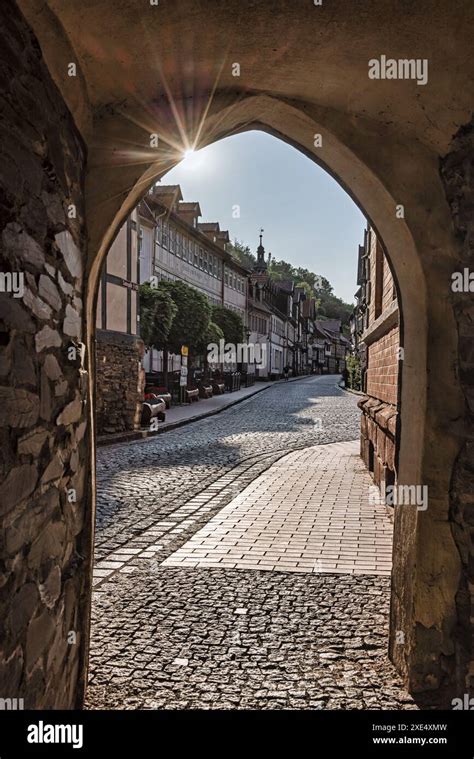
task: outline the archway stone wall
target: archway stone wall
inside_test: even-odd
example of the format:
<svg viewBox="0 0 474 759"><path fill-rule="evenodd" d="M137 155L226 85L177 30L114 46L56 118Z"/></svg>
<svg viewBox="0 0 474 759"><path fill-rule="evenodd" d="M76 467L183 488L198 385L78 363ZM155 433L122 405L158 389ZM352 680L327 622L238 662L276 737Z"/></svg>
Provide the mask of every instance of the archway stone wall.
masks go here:
<svg viewBox="0 0 474 759"><path fill-rule="evenodd" d="M27 431L41 430L40 437L25 438L19 448L23 428L3 431L8 471L27 465L34 488L6 518L9 529L27 506L51 491L52 506L39 509L35 542L56 530L62 533L61 556L49 556L48 542L35 568L25 560L31 550L28 533L19 531L2 590L6 620L25 609L19 646L13 647L12 629L6 634L2 671L20 688L28 681L34 705L74 706L81 701L87 658L87 635L93 531L94 457L92 403L93 367L86 378L94 331L94 311L100 265L122 222L149 186L178 160L182 136L165 92L155 92L161 75L183 99L176 106L193 138L201 115L207 114L199 142L204 144L254 125L287 140L332 172L365 210L385 246L398 284L405 354L401 375L401 420L398 474L400 483L429 485L429 508L425 513L408 506L396 510L390 653L412 692L443 706L469 684L470 580L469 553L472 418L464 414L471 399L470 341L472 318L466 298L452 299L450 274L459 266L472 238L464 219L459 227L458 205L470 216L472 146L463 130L451 146L453 126L470 119L469 71L457 62L466 28L457 14L468 13L468 2L453 8L442 2L420 3L403 18L391 18L393 3L370 0L364 17L340 0L331 3L332 25L318 27L318 45L305 12L284 1L277 15L268 10L263 27L255 22L263 6L258 2L244 15L239 2L214 5L212 14L190 2L190 23L184 26L175 5L151 18L138 53L130 58L128 76L121 76L119 51L130 49L130 39L138 39L132 5L124 2L112 19L101 18L101 6L19 0L39 39L50 71L75 120L74 125L13 2L8 2L9 27L14 24L30 42L12 56L23 77L36 70L35 86L45 87L43 120L61 124L61 151L46 124L39 142L32 134L28 114L31 100L23 89L16 92L20 115L7 111L8 128L18 130L25 148L15 184L15 171L1 179L8 189L6 218L8 259L16 266L29 234L28 254L22 254L32 298L11 312L22 316L9 327L32 373L18 382L19 353L7 353L2 393L21 393ZM406 98L396 97L388 81L368 88L366 61L384 45L403 46L414 35L426 55L433 53L435 89L406 88ZM222 69L224 14L236 46L231 55L247 74L238 82L222 74L215 88L210 73ZM67 364L62 351L72 328L86 344L84 368ZM190 85L184 71L172 63L187 45L195 57L197 89ZM165 135L171 149L159 156L149 148L149 134L156 129ZM420 19L435 9L448 34L442 37ZM76 646L64 649L64 632L71 618L80 633ZM72 201L79 210L76 220L57 218L50 206L66 208ZM80 494L76 508L64 499L64 491L74 481ZM46 298L44 274L57 288L61 302ZM153 41L154 23L157 38L167 40L165 64ZM71 83L64 74L71 59L78 64L78 79ZM458 30L456 54L449 47L450 28ZM27 655L29 629L40 653ZM205 23L209 33L195 41L192 31ZM314 151L314 132L323 134L323 151ZM85 242L84 207L87 219L88 255L84 278ZM24 198L28 197L35 216L25 220ZM87 334L78 330L83 325L80 298L87 314ZM439 155L452 154L440 176ZM32 595L28 603L16 604L18 592ZM43 332L45 344L35 345L44 323L52 332ZM403 220L394 214L397 203L405 207ZM276 39L285 39L287 46L280 56ZM55 393L65 377L65 396ZM396 41L392 38L393 23L401 30ZM189 111L189 103L200 103L197 114ZM30 189L22 185L26 176L36 185ZM104 66L90 64L105 54ZM15 71L5 74L15 88ZM97 37L106 42L105 53L97 44ZM49 157L44 163L38 144ZM220 40L206 48L204 40Z"/></svg>
<svg viewBox="0 0 474 759"><path fill-rule="evenodd" d="M90 430L86 422L87 384L87 360L80 345L83 340L85 235L83 186L86 150L70 115L41 58L38 43L11 2L0 5L0 23L3 41L0 50L0 75L3 97L0 112L0 218L2 290L0 297L0 513L2 524L0 547L0 615L2 631L0 653L0 695L4 698L23 698L25 708L53 708L80 705L88 622L88 565L91 542L91 504L86 482L90 476ZM9 274L18 287L13 291L3 292Z"/></svg>
<svg viewBox="0 0 474 759"><path fill-rule="evenodd" d="M449 152L441 159L441 175L452 214L453 226L458 244L458 255L454 271L462 274L470 288L463 292L452 292L451 299L457 323L459 360L457 369L465 398L465 409L462 418L452 420L458 425L465 439L454 466L450 486L451 520L453 536L461 558L463 569L456 598L458 617L456 630L457 648L459 660L457 688L459 693L470 692L474 689L474 632L471 625L474 614L474 445L473 437L474 409L474 306L473 302L474 282L469 283L469 277L473 271L474 251L474 118L455 133Z"/></svg>

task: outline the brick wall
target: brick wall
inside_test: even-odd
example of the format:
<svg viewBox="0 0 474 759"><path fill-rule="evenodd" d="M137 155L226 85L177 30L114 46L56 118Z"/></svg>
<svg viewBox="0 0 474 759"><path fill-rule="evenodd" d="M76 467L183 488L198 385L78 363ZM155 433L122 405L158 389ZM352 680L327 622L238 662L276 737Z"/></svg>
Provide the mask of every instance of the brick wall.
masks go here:
<svg viewBox="0 0 474 759"><path fill-rule="evenodd" d="M399 328L396 326L368 347L367 390L367 394L371 396L391 404L397 405L398 365Z"/></svg>
<svg viewBox="0 0 474 759"><path fill-rule="evenodd" d="M367 329L369 334L366 338L367 352L365 395L358 404L362 411L361 424L361 455L375 482L382 489L396 481L396 425L397 411L399 328L398 323L394 324L392 307L396 295L393 278L381 244L377 239L374 231L370 230L368 242L370 288ZM376 321L379 326L380 336L375 339L370 335L370 329ZM388 317L384 327L384 317Z"/></svg>
<svg viewBox="0 0 474 759"><path fill-rule="evenodd" d="M140 339L130 335L98 330L96 342L96 386L101 389L96 394L96 427L98 435L111 434L136 429L139 425L140 415L144 386L144 372L141 366L141 358L143 354L143 343Z"/></svg>

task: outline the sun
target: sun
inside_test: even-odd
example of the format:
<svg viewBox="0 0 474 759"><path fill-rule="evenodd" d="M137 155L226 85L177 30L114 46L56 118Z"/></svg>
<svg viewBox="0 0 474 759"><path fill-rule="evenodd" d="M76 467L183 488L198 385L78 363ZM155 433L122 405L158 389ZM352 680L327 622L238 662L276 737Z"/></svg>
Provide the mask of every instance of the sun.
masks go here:
<svg viewBox="0 0 474 759"><path fill-rule="evenodd" d="M182 154L182 158L180 162L180 166L190 170L195 170L202 167L203 162L203 158L202 151L193 148L189 148L184 150Z"/></svg>

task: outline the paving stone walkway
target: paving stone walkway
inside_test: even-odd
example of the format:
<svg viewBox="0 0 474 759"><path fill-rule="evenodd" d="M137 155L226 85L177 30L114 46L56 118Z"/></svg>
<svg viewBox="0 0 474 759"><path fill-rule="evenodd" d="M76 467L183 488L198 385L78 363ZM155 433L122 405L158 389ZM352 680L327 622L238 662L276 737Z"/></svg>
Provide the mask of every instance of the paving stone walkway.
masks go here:
<svg viewBox="0 0 474 759"><path fill-rule="evenodd" d="M393 527L384 505L371 505L368 500L372 481L359 456L359 441L311 447L291 453L281 458L249 485L180 548L163 562L163 566L215 567L300 572L326 572L390 576Z"/></svg>

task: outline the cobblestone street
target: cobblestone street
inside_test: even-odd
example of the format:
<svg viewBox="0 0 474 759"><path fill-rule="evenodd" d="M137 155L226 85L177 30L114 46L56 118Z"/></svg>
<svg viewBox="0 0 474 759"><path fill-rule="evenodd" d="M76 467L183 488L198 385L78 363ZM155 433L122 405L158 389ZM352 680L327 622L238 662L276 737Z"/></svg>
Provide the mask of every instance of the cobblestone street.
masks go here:
<svg viewBox="0 0 474 759"><path fill-rule="evenodd" d="M415 708L387 657L391 525L383 507L367 506L369 479L357 455L359 416L355 397L338 389L336 377L320 377L278 384L213 417L146 440L99 449L95 585L88 708L318 708Z"/></svg>

